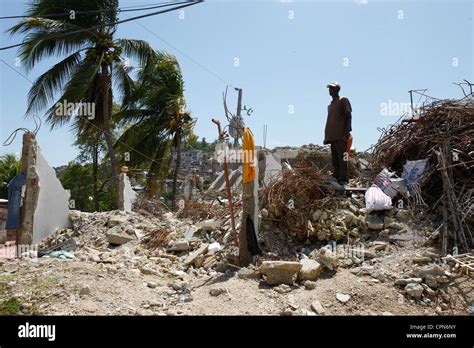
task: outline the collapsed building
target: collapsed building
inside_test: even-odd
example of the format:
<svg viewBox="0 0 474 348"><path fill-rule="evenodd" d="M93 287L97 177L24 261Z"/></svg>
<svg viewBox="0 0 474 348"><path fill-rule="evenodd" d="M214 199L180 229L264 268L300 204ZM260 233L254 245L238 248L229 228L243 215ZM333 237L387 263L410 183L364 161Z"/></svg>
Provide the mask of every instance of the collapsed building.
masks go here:
<svg viewBox="0 0 474 348"><path fill-rule="evenodd" d="M352 151L349 158L350 185L342 190L334 186L329 177L331 159L329 149L312 144L298 148L255 149L255 178L250 186L244 180L243 164L229 164L229 171L218 173L207 191L196 180L183 185L183 200L177 212L167 211L159 202L136 196L123 170L121 175L120 211L88 213L68 209L68 194L49 173L47 168L34 171L29 170L35 164L42 166L42 158L25 162L26 178L34 177L31 173L39 173L40 183L57 186L51 192L58 193L48 205L57 207L63 220L36 224L43 227L42 232L22 234L34 237L29 242L41 242L38 254L43 258L71 259L100 265L113 265L116 271L134 270L144 276L212 277L217 273L234 275L241 280L263 282L282 295L299 286L311 291L322 275L335 278L342 269L373 283L391 284L409 304L427 306L438 314L453 312L455 306L448 295L450 283L458 274L472 284L472 169L474 168L472 97L460 101L444 101L427 106L416 119L402 121L385 130L371 154ZM186 303L193 300L181 283L171 285L175 301ZM291 305L280 313L288 316L309 313ZM38 153L33 136L26 135L27 153ZM31 198L38 196L37 189L27 187L24 210ZM350 295L338 293L336 297L341 304L350 301ZM31 206L40 206L49 199L31 199ZM315 304L310 313L323 314L325 309ZM467 313L468 299L457 313ZM157 287L153 281L146 284L150 288ZM255 235L258 248L249 236ZM28 219L21 221L28 227Z"/></svg>
<svg viewBox="0 0 474 348"><path fill-rule="evenodd" d="M41 153L41 149L37 142L35 132L25 132L23 136L23 143L21 157L21 166L17 175L9 184L9 198L5 203L6 218L4 230L12 230L16 233L16 245L33 246L39 244L57 229L67 228L71 227L70 211L75 205L69 191L64 189L53 168L48 163ZM120 175L119 209L124 211L131 212L132 206L136 199L136 195L132 188L125 169Z"/></svg>

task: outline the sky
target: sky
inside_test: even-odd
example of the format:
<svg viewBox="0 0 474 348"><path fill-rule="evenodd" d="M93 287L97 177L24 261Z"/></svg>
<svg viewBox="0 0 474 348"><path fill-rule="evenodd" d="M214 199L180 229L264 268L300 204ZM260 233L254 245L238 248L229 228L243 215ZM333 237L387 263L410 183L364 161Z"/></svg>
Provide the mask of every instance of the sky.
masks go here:
<svg viewBox="0 0 474 348"><path fill-rule="evenodd" d="M375 1L371 0L323 1L274 1L211 0L182 10L120 24L115 37L147 40L154 49L167 51L177 57L184 77L187 108L197 120L195 133L211 142L217 137L217 130L211 119L225 120L222 99L222 94L228 84L228 106L235 111L237 94L232 88L243 88L243 104L253 109L253 113L243 118L254 134L256 145L263 145L263 126L268 126L266 147L295 146L312 143L322 145L328 104L330 99L326 85L336 80L342 85L341 94L349 98L353 111L353 146L358 150L365 150L378 141L381 129L397 121L410 104L409 90L428 89L427 94L437 98L459 98L463 96L460 88L453 83L466 79L474 83L474 48L473 1L456 0L430 1ZM34 129L34 120L25 118L27 95L32 81L58 61L56 57L45 59L30 72L15 64L18 50L0 51L0 134L2 143L12 131L19 127ZM43 154L51 166L65 165L77 156L73 135L67 126L52 131L44 122L37 136ZM0 0L1 16L24 14L28 0ZM11 36L5 32L17 20L0 20L1 47L21 42L22 36ZM0 146L0 154L21 152L21 139L19 135L9 147ZM120 6L151 4L160 0L120 0Z"/></svg>

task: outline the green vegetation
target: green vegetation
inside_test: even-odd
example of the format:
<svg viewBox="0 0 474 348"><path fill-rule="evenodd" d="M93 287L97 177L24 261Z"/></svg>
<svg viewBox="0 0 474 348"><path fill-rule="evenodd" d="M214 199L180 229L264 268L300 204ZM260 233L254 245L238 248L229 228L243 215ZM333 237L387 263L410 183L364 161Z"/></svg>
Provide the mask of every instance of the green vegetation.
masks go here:
<svg viewBox="0 0 474 348"><path fill-rule="evenodd" d="M29 3L26 16L8 30L12 34L21 34L25 37L18 54L27 70L33 69L43 58L58 57L62 59L35 80L29 92L26 116L45 111L45 116L52 129L68 124L75 133L75 144L80 150L80 155L76 160L58 170L64 187L70 189L77 208L86 211L106 210L118 207L119 165L129 166L132 173L147 171L145 183L146 192L149 197L158 196L168 176L173 178L171 201L174 208L177 194L177 185L181 162L181 150L185 147L202 147L207 149L207 142L197 142L198 136L192 132L195 121L187 110L184 98L184 80L178 63L175 57L163 51L155 51L146 41L114 37L118 25L108 25L118 20L118 0L36 0ZM58 112L58 105L86 103L94 108L94 115L84 115L76 111L71 113ZM127 58L135 60L138 64L134 69ZM175 159L173 171L169 173L174 154ZM74 16L69 15L71 7L75 12ZM109 162L109 169L105 169L105 161ZM114 98L113 91L119 97Z"/></svg>
<svg viewBox="0 0 474 348"><path fill-rule="evenodd" d="M20 299L15 297L11 297L13 287L7 283L14 279L14 277L10 275L2 275L0 278L0 316L27 315L39 315L40 313L38 308L38 304L33 304L25 305Z"/></svg>
<svg viewBox="0 0 474 348"><path fill-rule="evenodd" d="M21 304L18 299L9 299L9 300L1 302L0 305L0 315L12 315L10 316L22 314L21 313Z"/></svg>
<svg viewBox="0 0 474 348"><path fill-rule="evenodd" d="M119 165L128 165L133 172L147 170L145 185L148 196L156 196L164 186L174 155L172 204L174 208L177 192L177 183L181 162L181 149L185 146L196 146L197 137L192 131L195 122L185 108L183 76L176 58L165 52L155 52L146 41L115 38L116 25L108 25L118 20L118 0L49 0L36 0L29 3L26 17L9 29L10 34L24 34L23 44L19 51L19 56L27 70L31 70L44 58L56 56L62 59L35 80L28 94L27 116L46 111L45 116L52 129L69 123L76 136L76 144L82 152L77 159L58 171L65 188L70 189L77 208L88 211L114 208L118 205ZM58 112L57 103L87 103L93 107L94 117L76 112L72 115ZM127 57L137 61L138 65L135 71ZM109 170L104 169L104 159L110 163ZM119 96L114 104L113 91ZM72 7L75 11L74 17L69 14Z"/></svg>
<svg viewBox="0 0 474 348"><path fill-rule="evenodd" d="M214 152L215 150L215 145L217 144L217 140L216 140L212 143L207 142L205 137L203 137L200 141L196 138L195 140L191 138L191 141L186 143L186 148L189 149L194 149L201 150L204 152L209 154Z"/></svg>
<svg viewBox="0 0 474 348"><path fill-rule="evenodd" d="M19 53L22 63L28 70L32 69L44 58L55 56L65 57L35 80L28 95L27 115L43 112L50 105L46 113L46 118L52 129L70 123L79 138L84 135L96 140L103 137L107 146L108 157L110 162L115 191L118 191L118 162L114 148L112 112L113 90L119 91L124 101L129 101L131 86L130 67L124 63L124 58L129 57L138 60L140 64L144 64L153 51L146 41L114 38L116 25L102 26L118 20L118 0L38 0L29 2L27 16L9 30L10 34L20 33L25 36ZM90 120L90 115L73 115L57 112L56 103L89 103L95 105L95 116ZM70 16L70 9L75 9L76 15ZM58 12L67 14L57 17ZM58 92L63 94L56 98Z"/></svg>
<svg viewBox="0 0 474 348"><path fill-rule="evenodd" d="M17 160L14 154L7 154L0 157L0 198L7 199L8 197L8 188L7 186L11 179L16 176L20 169L20 161Z"/></svg>
<svg viewBox="0 0 474 348"><path fill-rule="evenodd" d="M57 169L58 175L64 188L70 190L71 194L71 199L73 199L75 205L74 209L90 212L95 211L106 211L114 209L115 201L115 192L113 188L113 183L111 179L111 171L110 166L103 164L98 166L96 183L97 189L94 196L94 166L90 163L81 163L78 161L71 161L68 165Z"/></svg>
<svg viewBox="0 0 474 348"><path fill-rule="evenodd" d="M149 166L146 184L148 197L155 196L162 188L171 164L172 158L171 154L174 149L176 155L175 166L173 174L173 187L171 199L173 209L175 205L177 189L177 181L180 165L182 143L195 134L191 132L195 123L189 112L185 111L184 88L184 83L178 62L175 57L164 52L156 52L147 62L138 73L138 79L134 87L133 95L135 102L123 105L123 109L116 115L118 119L130 125L121 136L116 146L123 151L131 147L140 149L140 153L132 155L130 165L141 165L145 163Z"/></svg>

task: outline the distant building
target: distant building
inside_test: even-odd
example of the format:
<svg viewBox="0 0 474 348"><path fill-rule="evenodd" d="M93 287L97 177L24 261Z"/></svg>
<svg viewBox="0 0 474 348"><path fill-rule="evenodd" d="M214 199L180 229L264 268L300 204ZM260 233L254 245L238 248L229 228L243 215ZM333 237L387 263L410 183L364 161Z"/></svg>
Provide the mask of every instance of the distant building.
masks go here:
<svg viewBox="0 0 474 348"><path fill-rule="evenodd" d="M198 149L184 149L181 154L181 163L180 170L179 181L184 182L187 177L191 175L198 175L202 177L205 181L212 181L217 172L223 170L218 162L212 158L212 154L210 154ZM172 169L175 165L176 161L176 154L173 155Z"/></svg>

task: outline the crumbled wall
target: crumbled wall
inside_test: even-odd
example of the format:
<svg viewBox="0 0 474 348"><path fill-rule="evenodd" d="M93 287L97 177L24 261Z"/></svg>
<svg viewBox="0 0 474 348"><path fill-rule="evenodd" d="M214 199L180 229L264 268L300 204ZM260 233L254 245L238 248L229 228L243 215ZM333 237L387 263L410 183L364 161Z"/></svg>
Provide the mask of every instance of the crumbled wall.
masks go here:
<svg viewBox="0 0 474 348"><path fill-rule="evenodd" d="M36 169L36 163L37 145L35 136L33 133L27 132L23 136L21 163L21 169L25 175L26 181L25 195L23 199L23 203L21 209L21 226L20 230L19 243L25 245L33 243L33 235L34 213L37 205L39 188L38 185L38 175Z"/></svg>
<svg viewBox="0 0 474 348"><path fill-rule="evenodd" d="M264 181L265 185L269 185L272 181L277 179L281 176L282 166L280 162L280 158L276 159L274 155L270 153L268 153L265 157L265 166Z"/></svg>
<svg viewBox="0 0 474 348"><path fill-rule="evenodd" d="M119 209L127 212L131 212L133 204L136 199L136 192L132 188L130 181L126 173L120 173L120 182L119 189L120 187L119 198L119 205L120 203Z"/></svg>
<svg viewBox="0 0 474 348"><path fill-rule="evenodd" d="M70 226L69 213L69 205L70 193L63 188L58 178L54 169L50 167L45 159L42 155L39 147L37 147L36 165L36 169L38 176L39 193L36 208L34 213L33 232L33 244L39 243L46 236L55 231L56 228L64 228Z"/></svg>

